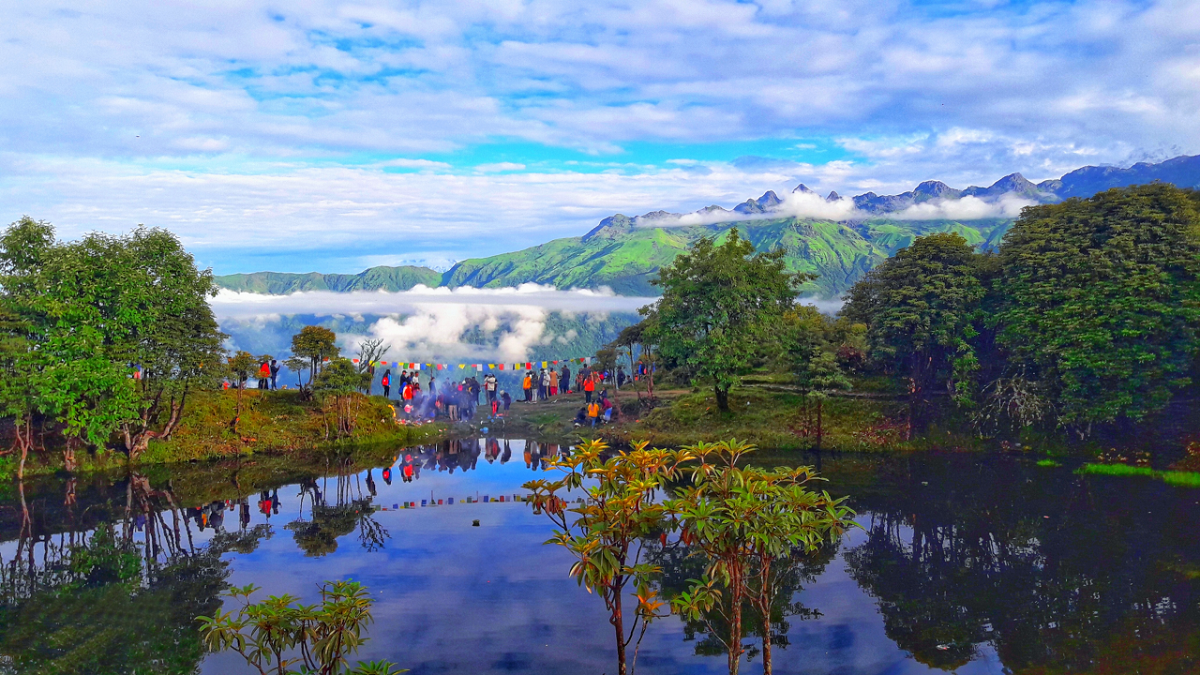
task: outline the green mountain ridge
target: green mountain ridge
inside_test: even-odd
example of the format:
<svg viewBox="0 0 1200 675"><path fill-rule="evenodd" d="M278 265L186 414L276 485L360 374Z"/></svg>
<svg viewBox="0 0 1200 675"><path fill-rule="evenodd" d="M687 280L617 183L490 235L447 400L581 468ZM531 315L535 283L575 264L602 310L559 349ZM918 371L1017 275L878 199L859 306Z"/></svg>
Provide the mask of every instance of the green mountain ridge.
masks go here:
<svg viewBox="0 0 1200 675"><path fill-rule="evenodd" d="M989 201L1012 195L1041 204L1088 196L1108 188L1161 181L1187 188L1200 188L1200 156L1181 156L1154 164L1141 162L1127 168L1088 166L1034 185L1018 173L1003 177L990 186L956 189L938 181L926 181L903 194L882 196L869 192L852 198L857 218L839 222L808 218L770 216L783 201L772 191L738 205L731 211L713 205L689 215L729 220L709 225L672 225L681 215L659 211L632 218L618 214L605 219L586 236L557 239L515 252L461 261L443 274L425 267L374 267L357 274L299 274L264 272L218 276L215 283L230 290L282 295L299 291L409 290L417 285L436 286L510 287L533 282L562 289L608 287L623 295L658 295L651 282L660 267L669 264L701 236L723 238L736 226L761 252L783 247L788 270L819 275L804 291L826 297L840 295L869 269L922 234L954 231L982 250L996 247L1014 219L946 220L911 221L894 215L917 204L949 202L968 197ZM802 183L792 192L813 193ZM826 201L842 199L832 192Z"/></svg>
<svg viewBox="0 0 1200 675"><path fill-rule="evenodd" d="M925 233L955 231L972 243L983 248L996 244L1013 220L999 219L976 221L903 221L880 218L853 223L797 218L747 220L705 225L666 227L637 226L633 219L620 215L605 219L600 226L585 236L557 239L519 251L461 261L443 274L425 267L374 267L357 274L301 274L266 272L219 276L214 279L220 287L236 291L272 294L287 294L299 291L409 290L417 285L496 288L535 282L561 289L609 287L621 295L658 295L651 282L660 267L668 264L701 237L725 238L734 226L761 251L784 248L788 270L819 275L804 291L829 298L843 292L871 267Z"/></svg>

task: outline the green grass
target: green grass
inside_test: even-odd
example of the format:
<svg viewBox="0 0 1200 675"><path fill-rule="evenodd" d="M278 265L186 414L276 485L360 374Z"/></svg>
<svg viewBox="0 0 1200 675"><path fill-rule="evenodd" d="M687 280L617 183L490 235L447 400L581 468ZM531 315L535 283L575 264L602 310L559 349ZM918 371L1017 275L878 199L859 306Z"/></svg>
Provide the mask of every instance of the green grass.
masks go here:
<svg viewBox="0 0 1200 675"><path fill-rule="evenodd" d="M1160 480L1167 484L1179 487L1200 488L1200 472L1178 471L1160 471L1145 467L1120 464L1085 464L1075 472L1082 475L1098 475L1120 477L1142 477Z"/></svg>
<svg viewBox="0 0 1200 675"><path fill-rule="evenodd" d="M730 391L728 412L720 411L710 390L684 394L644 415L636 422L606 429L602 434L609 442L620 443L643 440L658 446L680 446L700 441L711 442L736 438L766 448L785 450L800 450L814 448L816 440L815 407L806 408L804 396L794 393L747 387ZM916 443L904 442L903 405L892 401L837 398L826 399L822 413L823 449L870 452L914 449L919 445L937 444L943 440L941 433Z"/></svg>
<svg viewBox="0 0 1200 675"><path fill-rule="evenodd" d="M236 409L236 392L199 392L190 397L179 428L169 441L153 440L135 464L141 466L267 455L285 455L295 460L300 455L347 446L370 445L396 446L416 443L444 434L445 426L427 425L418 428L396 425L391 408L381 397L367 397L363 402L354 436L332 442L325 438L326 428L320 407L313 401L300 401L297 391L267 391L249 390L243 392L241 413L237 431L230 428ZM120 469L127 465L126 454L115 449L97 452L77 451L80 474ZM52 447L48 452L31 454L26 470L27 476L52 474L62 469L62 453ZM12 454L0 458L0 480L16 477L16 462Z"/></svg>

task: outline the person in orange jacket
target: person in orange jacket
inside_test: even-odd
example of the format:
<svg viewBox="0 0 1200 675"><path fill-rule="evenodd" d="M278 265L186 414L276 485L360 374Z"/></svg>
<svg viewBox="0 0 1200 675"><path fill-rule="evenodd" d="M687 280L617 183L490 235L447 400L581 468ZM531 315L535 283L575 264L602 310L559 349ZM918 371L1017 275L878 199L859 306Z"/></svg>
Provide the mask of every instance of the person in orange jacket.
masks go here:
<svg viewBox="0 0 1200 675"><path fill-rule="evenodd" d="M527 371L523 380L523 389L526 402L532 402L532 371Z"/></svg>
<svg viewBox="0 0 1200 675"><path fill-rule="evenodd" d="M592 401L594 392L595 392L595 379L590 375L583 377L583 388L585 395L585 400L589 405Z"/></svg>

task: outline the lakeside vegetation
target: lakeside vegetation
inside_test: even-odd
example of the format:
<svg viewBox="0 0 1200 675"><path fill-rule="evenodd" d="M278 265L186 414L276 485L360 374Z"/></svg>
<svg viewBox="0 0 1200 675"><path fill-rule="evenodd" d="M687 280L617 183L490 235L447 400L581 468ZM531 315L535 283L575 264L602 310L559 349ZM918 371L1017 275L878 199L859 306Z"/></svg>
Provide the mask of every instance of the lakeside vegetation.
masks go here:
<svg viewBox="0 0 1200 675"><path fill-rule="evenodd" d="M891 448L992 443L1010 447L1041 446L1091 452L1106 438L1143 436L1148 428L1175 421L1170 416L1196 419L1200 359L1200 193L1158 184L1106 191L1088 199L1027 208L1005 236L997 252L980 252L955 232L922 236L868 273L850 289L848 302L836 318L794 303L794 290L810 278L785 271L781 251L758 253L733 230L723 239L705 239L660 272L661 301L642 310L646 318L598 355L601 362L634 364L634 346L659 382L690 385L695 393L643 414L632 428L615 434L664 441L744 435L771 447L863 449L863 440L878 430ZM772 380L796 391L752 392L748 377ZM849 398L864 387L878 398Z"/></svg>

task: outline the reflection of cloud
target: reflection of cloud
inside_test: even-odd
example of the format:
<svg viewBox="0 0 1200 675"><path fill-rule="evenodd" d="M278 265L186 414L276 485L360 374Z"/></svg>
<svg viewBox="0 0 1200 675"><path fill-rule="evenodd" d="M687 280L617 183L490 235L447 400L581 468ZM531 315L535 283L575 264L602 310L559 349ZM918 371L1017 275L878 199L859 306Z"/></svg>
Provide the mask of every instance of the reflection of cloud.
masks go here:
<svg viewBox="0 0 1200 675"><path fill-rule="evenodd" d="M222 290L211 303L220 321L255 326L284 316L300 314L323 316L382 316L359 335L345 336L344 343L352 350L365 338L381 338L397 354L415 358L437 355L444 358L499 356L506 360L519 360L526 357L531 348L555 337L544 336L547 318L551 312L594 315L615 312L631 313L654 299L618 296L607 290L561 290L535 284L526 284L513 288L482 289L467 287L453 289L418 286L409 291L336 293L327 291L301 292L288 295L268 295ZM491 347L466 341L471 333L490 338L497 346Z"/></svg>

